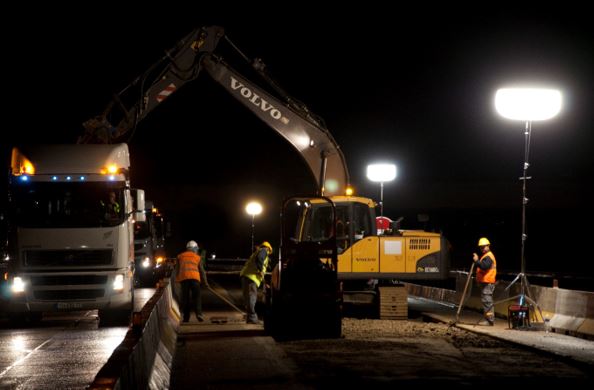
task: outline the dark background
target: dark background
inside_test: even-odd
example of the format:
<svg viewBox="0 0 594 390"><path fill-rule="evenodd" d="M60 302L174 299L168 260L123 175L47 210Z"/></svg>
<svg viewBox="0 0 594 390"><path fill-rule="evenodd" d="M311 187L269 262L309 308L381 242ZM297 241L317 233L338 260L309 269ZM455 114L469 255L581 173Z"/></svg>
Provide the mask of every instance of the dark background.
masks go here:
<svg viewBox="0 0 594 390"><path fill-rule="evenodd" d="M560 88L565 98L561 114L552 120L533 123L528 192L527 270L594 275L594 260L588 246L592 221L594 140L593 136L594 34L585 9L529 11L514 10L398 9L393 8L322 10L303 4L301 8L238 9L229 4L226 10L186 9L180 5L160 4L137 14L106 6L91 10L50 8L18 11L5 15L14 27L5 27L5 78L2 152L7 158L11 145L25 143L72 143L82 132L81 122L100 113L111 98L191 30L201 25L222 24L231 40L250 57L261 57L279 84L323 118L345 154L357 194L379 200L379 185L365 179L366 164L383 160L398 164L398 178L384 187L384 214L393 218L404 216L403 227L442 231L452 244L454 268L467 268L478 237L489 237L501 270L518 271L520 262L521 181L524 147L523 123L500 118L493 106L496 89L521 82ZM183 243L192 238L218 257L245 257L249 255L251 218L243 210L248 200L257 199L264 204L264 213L256 218L256 241L270 240L276 248L279 240L279 210L282 199L290 194L311 192L316 188L305 163L292 147L204 74L168 99L141 123L130 142L133 186L142 188L171 221L173 236L170 255L182 249ZM242 70L241 61L220 44L227 61ZM247 70L244 75L256 83L261 80ZM429 222L418 222L418 214L428 214Z"/></svg>

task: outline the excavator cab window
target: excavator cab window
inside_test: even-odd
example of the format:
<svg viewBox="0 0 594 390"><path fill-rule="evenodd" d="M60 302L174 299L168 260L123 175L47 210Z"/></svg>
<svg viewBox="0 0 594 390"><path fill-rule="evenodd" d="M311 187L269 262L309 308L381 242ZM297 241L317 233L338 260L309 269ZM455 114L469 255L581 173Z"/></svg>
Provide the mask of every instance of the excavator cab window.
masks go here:
<svg viewBox="0 0 594 390"><path fill-rule="evenodd" d="M351 220L348 205L336 205L336 235L338 250L339 253L341 253L345 250L352 245L352 239L353 235L351 231Z"/></svg>
<svg viewBox="0 0 594 390"><path fill-rule="evenodd" d="M334 216L332 208L327 205L313 205L306 209L305 218L304 229L302 237L302 241L324 241L334 235Z"/></svg>
<svg viewBox="0 0 594 390"><path fill-rule="evenodd" d="M328 198L319 197L303 198L296 198L292 197L284 202L282 217L283 232L281 246L281 256L286 266L293 266L302 271L311 266L313 270L322 265L327 270L336 271L337 257L337 249L335 236L336 232L336 213L334 205Z"/></svg>
<svg viewBox="0 0 594 390"><path fill-rule="evenodd" d="M353 231L355 241L359 240L367 236L376 234L373 228L372 217L370 213L370 209L367 205L360 203L353 203Z"/></svg>

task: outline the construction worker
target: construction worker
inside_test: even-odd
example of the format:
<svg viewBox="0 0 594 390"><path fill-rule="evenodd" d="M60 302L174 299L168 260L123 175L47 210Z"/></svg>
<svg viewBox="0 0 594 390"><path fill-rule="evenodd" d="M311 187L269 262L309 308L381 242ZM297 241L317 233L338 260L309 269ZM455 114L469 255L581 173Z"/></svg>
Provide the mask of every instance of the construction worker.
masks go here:
<svg viewBox="0 0 594 390"><path fill-rule="evenodd" d="M258 324L259 323L257 314L255 310L257 299L258 289L264 279L264 277L269 261L269 257L273 251L271 244L265 240L252 254L245 264L240 273L244 300L247 314L246 322Z"/></svg>
<svg viewBox="0 0 594 390"><path fill-rule="evenodd" d="M101 207L103 208L104 216L104 220L114 220L119 219L120 215L121 207L117 201L117 197L115 191L109 191L108 198L107 202L100 200Z"/></svg>
<svg viewBox="0 0 594 390"><path fill-rule="evenodd" d="M203 284L207 287L209 287L201 258L198 254L199 248L195 240L191 240L186 245L186 250L177 256L177 271L176 282L181 283L181 305L183 312L183 322L188 322L190 317L190 311L193 309L198 321L204 321L204 317L202 313L202 309L200 285Z"/></svg>
<svg viewBox="0 0 594 390"><path fill-rule="evenodd" d="M473 253L473 260L476 266L476 279L481 289L481 300L483 307L484 319L477 324L482 325L493 326L495 317L494 313L493 296L496 279L496 260L494 255L490 250L490 243L488 239L484 237L479 239L478 244L481 254L480 259L477 253Z"/></svg>

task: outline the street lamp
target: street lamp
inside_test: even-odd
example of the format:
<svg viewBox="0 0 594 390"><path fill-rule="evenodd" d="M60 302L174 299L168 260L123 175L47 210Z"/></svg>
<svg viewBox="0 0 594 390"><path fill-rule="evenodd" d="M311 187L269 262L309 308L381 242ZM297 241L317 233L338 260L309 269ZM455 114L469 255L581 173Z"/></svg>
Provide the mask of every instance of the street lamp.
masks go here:
<svg viewBox="0 0 594 390"><path fill-rule="evenodd" d="M520 296L520 305L523 305L525 298L532 304L538 307L530 296L529 286L525 274L525 242L527 238L526 231L526 205L528 202L526 191L526 186L527 180L532 178L527 176L527 170L529 166L529 153L532 122L546 120L553 118L560 112L562 104L562 96L560 91L554 89L534 88L504 88L497 91L495 97L495 105L496 109L500 115L508 119L525 121L525 126L524 159L522 181L522 225L521 248L521 267L520 272L512 282L508 288L520 279L521 289ZM515 299L515 297L509 299Z"/></svg>
<svg viewBox="0 0 594 390"><path fill-rule="evenodd" d="M376 182L380 182L380 215L383 216L383 188L384 182L391 181L395 179L397 174L397 169L395 164L388 164L382 163L380 164L371 164L367 166L367 178L372 181Z"/></svg>
<svg viewBox="0 0 594 390"><path fill-rule="evenodd" d="M255 220L255 216L260 214L262 211L262 206L259 202L253 201L251 202L250 202L246 205L245 209L247 213L248 214L252 216L251 231L251 252L255 251L254 250L254 240Z"/></svg>

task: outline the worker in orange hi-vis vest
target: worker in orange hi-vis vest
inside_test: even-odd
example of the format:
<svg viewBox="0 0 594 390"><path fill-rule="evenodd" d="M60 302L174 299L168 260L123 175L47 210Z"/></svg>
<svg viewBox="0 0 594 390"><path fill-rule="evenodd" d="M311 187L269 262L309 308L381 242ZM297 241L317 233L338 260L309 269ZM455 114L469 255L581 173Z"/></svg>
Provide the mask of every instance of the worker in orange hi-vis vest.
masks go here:
<svg viewBox="0 0 594 390"><path fill-rule="evenodd" d="M203 284L207 287L209 287L201 258L198 254L199 249L198 244L192 240L186 244L186 250L177 256L177 271L176 282L181 283L181 305L183 313L183 322L188 322L192 308L198 321L204 321L204 317L202 313L202 306L200 285Z"/></svg>
<svg viewBox="0 0 594 390"><path fill-rule="evenodd" d="M481 300L483 307L484 319L477 324L482 325L493 326L495 317L494 313L493 296L495 286L497 269L495 256L490 249L490 243L488 239L484 237L479 239L478 246L481 252L480 258L475 252L473 255L473 260L476 265L476 279L481 289Z"/></svg>

